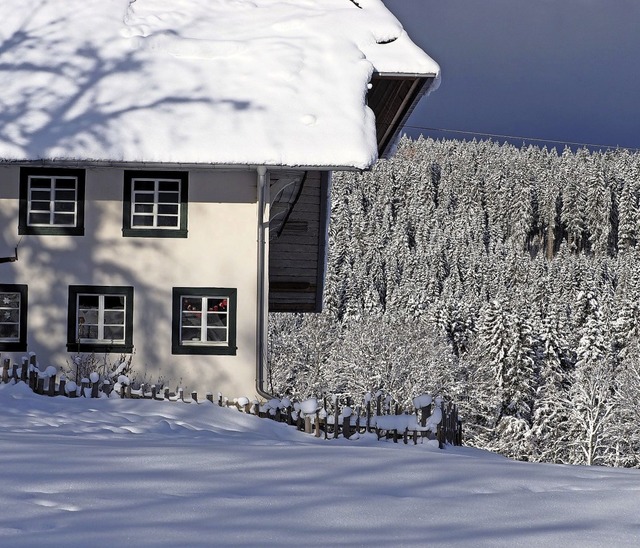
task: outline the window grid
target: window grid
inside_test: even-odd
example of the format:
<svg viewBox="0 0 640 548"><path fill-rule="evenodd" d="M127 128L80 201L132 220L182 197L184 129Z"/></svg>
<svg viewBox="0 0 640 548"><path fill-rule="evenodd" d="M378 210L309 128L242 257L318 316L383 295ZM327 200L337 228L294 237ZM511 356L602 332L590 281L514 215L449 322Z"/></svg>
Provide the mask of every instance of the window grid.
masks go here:
<svg viewBox="0 0 640 548"><path fill-rule="evenodd" d="M20 342L20 322L21 296L19 292L0 292L0 342Z"/></svg>
<svg viewBox="0 0 640 548"><path fill-rule="evenodd" d="M29 195L28 202L27 222L28 226L76 227L77 221L78 181L76 177L62 176L38 176L28 176Z"/></svg>
<svg viewBox="0 0 640 548"><path fill-rule="evenodd" d="M182 296L180 304L181 316L180 324L181 344L190 345L229 345L228 299L224 296Z"/></svg>
<svg viewBox="0 0 640 548"><path fill-rule="evenodd" d="M80 342L99 343L109 343L124 344L126 329L126 296L122 295L96 294L89 294L79 293L77 297L77 323L76 330L77 338Z"/></svg>
<svg viewBox="0 0 640 548"><path fill-rule="evenodd" d="M133 178L132 183L132 189L131 228L153 228L180 229L180 179Z"/></svg>

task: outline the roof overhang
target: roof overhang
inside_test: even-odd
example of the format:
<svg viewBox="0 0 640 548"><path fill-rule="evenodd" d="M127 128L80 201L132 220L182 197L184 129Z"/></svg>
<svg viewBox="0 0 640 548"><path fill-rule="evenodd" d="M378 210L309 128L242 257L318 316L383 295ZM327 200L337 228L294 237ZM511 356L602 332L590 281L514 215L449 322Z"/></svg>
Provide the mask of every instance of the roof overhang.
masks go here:
<svg viewBox="0 0 640 548"><path fill-rule="evenodd" d="M436 80L436 75L373 73L371 81L371 88L368 94L368 106L374 111L377 138L378 154L380 158L385 158L391 155L400 132L420 99L433 87Z"/></svg>

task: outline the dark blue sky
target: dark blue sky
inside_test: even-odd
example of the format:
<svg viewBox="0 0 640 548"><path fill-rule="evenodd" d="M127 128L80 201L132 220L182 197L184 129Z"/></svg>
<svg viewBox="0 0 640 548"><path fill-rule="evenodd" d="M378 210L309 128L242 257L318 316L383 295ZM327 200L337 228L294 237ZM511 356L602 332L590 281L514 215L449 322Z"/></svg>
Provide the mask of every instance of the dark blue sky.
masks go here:
<svg viewBox="0 0 640 548"><path fill-rule="evenodd" d="M442 83L439 89L421 102L409 121L409 125L627 147L640 149L640 0L384 0L385 4L398 18L414 41L442 66ZM421 131L434 137L472 138L468 136L430 131ZM415 137L421 130L406 128Z"/></svg>

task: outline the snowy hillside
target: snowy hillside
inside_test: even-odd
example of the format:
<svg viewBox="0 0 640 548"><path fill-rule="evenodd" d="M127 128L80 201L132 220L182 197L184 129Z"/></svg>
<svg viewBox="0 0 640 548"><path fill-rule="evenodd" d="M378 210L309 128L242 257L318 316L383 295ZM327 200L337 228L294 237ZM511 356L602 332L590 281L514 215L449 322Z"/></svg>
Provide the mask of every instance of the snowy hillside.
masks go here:
<svg viewBox="0 0 640 548"><path fill-rule="evenodd" d="M640 543L640 519L637 512L640 471L521 463L469 448L436 449L428 445L408 446L376 441L375 434L355 441L316 439L283 425L205 403L195 404L112 399L50 398L34 395L24 384L12 385L0 385L0 484L0 544L7 546L85 546L252 545L357 546L387 544L398 546L534 546L543 544L573 546L631 546Z"/></svg>

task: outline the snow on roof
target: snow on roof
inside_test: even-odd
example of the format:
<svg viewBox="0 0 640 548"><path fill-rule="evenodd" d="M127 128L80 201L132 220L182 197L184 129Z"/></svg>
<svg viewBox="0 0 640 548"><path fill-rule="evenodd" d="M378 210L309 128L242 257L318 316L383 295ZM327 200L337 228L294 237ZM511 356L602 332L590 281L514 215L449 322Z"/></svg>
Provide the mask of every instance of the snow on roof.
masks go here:
<svg viewBox="0 0 640 548"><path fill-rule="evenodd" d="M365 106L366 86L373 72L437 75L440 67L415 45L380 0L135 0L3 0L0 4L0 161L22 162L34 160L263 165L367 167L377 158L373 113Z"/></svg>

